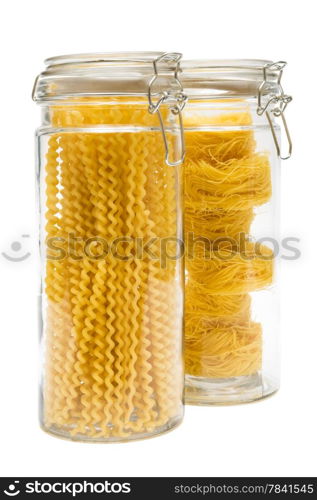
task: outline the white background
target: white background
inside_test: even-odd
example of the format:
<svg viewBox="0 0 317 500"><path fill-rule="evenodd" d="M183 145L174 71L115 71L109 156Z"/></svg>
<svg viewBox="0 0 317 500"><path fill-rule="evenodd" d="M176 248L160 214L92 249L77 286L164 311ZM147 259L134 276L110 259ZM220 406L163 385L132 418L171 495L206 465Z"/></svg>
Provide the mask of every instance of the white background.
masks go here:
<svg viewBox="0 0 317 500"><path fill-rule="evenodd" d="M316 28L313 2L233 0L215 2L211 0L162 0L155 2L136 0L107 1L103 0L29 0L3 3L1 11L1 93L0 121L1 133L1 215L0 252L12 253L10 246L13 241L23 242L22 251L31 251L31 257L20 263L10 263L0 254L1 328L0 371L1 394L0 430L1 464L0 475L71 476L205 475L212 476L316 475L317 298L316 289L317 267L317 237L316 210L317 198L316 59L315 55ZM69 52L147 50L180 51L188 58L259 58L289 61L284 76L285 90L295 98L286 112L294 143L294 156L282 165L282 235L300 237L302 258L295 262L282 263L282 387L277 395L259 403L232 407L187 408L184 422L177 430L161 437L137 443L102 445L74 443L52 438L39 430L37 413L38 385L38 355L37 296L38 290L34 174L34 130L39 124L39 111L30 98L34 78L43 69L43 58ZM22 234L30 234L30 239L22 238Z"/></svg>

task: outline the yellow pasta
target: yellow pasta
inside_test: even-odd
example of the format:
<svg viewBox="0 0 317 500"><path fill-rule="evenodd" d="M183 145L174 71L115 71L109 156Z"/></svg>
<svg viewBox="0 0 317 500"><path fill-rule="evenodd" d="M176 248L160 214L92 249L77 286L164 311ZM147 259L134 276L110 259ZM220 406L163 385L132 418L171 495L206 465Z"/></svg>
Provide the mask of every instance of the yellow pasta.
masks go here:
<svg viewBox="0 0 317 500"><path fill-rule="evenodd" d="M186 332L185 353L185 365L186 373L194 376L214 378L226 378L253 374L261 368L261 349L262 345L261 332L261 324L253 322L239 323L235 318L235 321L223 322L201 318L200 321L187 322Z"/></svg>
<svg viewBox="0 0 317 500"><path fill-rule="evenodd" d="M187 315L185 319L186 325L187 327L190 322L201 318L224 319L232 318L248 321L250 314L251 297L247 294L237 294L231 295L227 294L223 295L217 295L205 292L203 293L199 292L189 279L189 283L186 288L186 298L187 304L186 311Z"/></svg>
<svg viewBox="0 0 317 500"><path fill-rule="evenodd" d="M148 128L135 131L109 131L74 132L73 127L137 123L143 125L153 125L154 118L148 113L146 104L121 106L119 101L93 107L84 101L70 106L51 107L53 126L72 128L50 137L46 159L46 234L49 254L51 238L65 238L59 247L68 250L62 259L47 258L46 273L47 310L45 331L44 424L46 429L75 439L112 440L138 437L167 428L181 417L182 394L181 321L175 318L175 309L181 305L179 263L169 258L165 267L161 265L160 242L163 237L175 239L178 213L176 192L177 170L164 165L164 149L159 131ZM157 255L157 260L146 254L139 256L136 241L146 242L154 239L155 243L151 248ZM77 240L73 254L65 242L70 235Z"/></svg>
<svg viewBox="0 0 317 500"><path fill-rule="evenodd" d="M222 132L194 131L186 134L186 149L187 159L193 161L203 161L207 162L215 160L222 162L247 156L253 148L255 144L252 132L248 130L242 130L240 131L220 131Z"/></svg>
<svg viewBox="0 0 317 500"><path fill-rule="evenodd" d="M187 153L185 165L185 222L186 254L185 335L185 368L188 375L215 379L251 375L261 369L262 349L262 329L260 324L252 320L250 292L262 289L271 285L273 278L274 254L267 246L253 243L250 237L250 228L255 216L254 208L262 205L270 200L272 193L270 164L266 153L255 153L255 140L251 129L252 117L242 102L238 112L229 111L211 116L208 106L185 111L186 139Z"/></svg>
<svg viewBox="0 0 317 500"><path fill-rule="evenodd" d="M185 108L183 121L186 128L194 128L191 131L186 133L186 158L190 161L204 161L209 162L214 160L217 162L225 162L229 160L241 158L247 156L254 150L255 144L253 133L249 128L243 128L251 125L251 115L246 107L242 102L240 112L232 112L232 109L228 108L226 113L216 114L211 115L207 104L206 108L203 106L195 108L191 112L190 108ZM215 100L214 105L219 102L220 108L224 101L219 100ZM230 127L235 127L237 126L241 127L241 129L230 130ZM215 127L215 130L208 130L209 127ZM216 127L225 127L218 131ZM235 99L230 102L236 104Z"/></svg>
<svg viewBox="0 0 317 500"><path fill-rule="evenodd" d="M186 178L191 180L186 184L185 199L185 205L191 209L200 207L212 209L220 208L223 210L237 211L242 210L248 210L255 206L262 205L270 199L271 193L270 167L267 155L253 154L250 156L237 159L229 159L225 162L219 161L211 161L207 162L203 160L194 162L189 158L186 165Z"/></svg>
<svg viewBox="0 0 317 500"><path fill-rule="evenodd" d="M185 227L185 232L188 241L188 245L194 246L196 241L203 241L203 237L211 241L227 236L234 239L238 237L241 233L247 235L252 222L254 218L254 214L253 209L237 210L230 210L222 208L206 208L198 207L198 202L192 208L189 202L186 208Z"/></svg>
<svg viewBox="0 0 317 500"><path fill-rule="evenodd" d="M232 247L228 248L220 248L209 253L200 253L198 250L192 259L187 259L187 266L188 280L191 284L191 287L202 293L206 293L220 295L242 294L264 288L268 286L272 283L273 275L273 254L272 250L265 246L247 242L244 251L239 248Z"/></svg>

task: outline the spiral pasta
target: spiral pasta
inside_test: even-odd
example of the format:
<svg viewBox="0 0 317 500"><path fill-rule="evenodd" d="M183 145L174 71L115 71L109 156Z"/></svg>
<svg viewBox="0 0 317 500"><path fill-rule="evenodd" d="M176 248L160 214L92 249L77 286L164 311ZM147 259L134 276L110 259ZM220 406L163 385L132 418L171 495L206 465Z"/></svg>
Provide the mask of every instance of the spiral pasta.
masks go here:
<svg viewBox="0 0 317 500"><path fill-rule="evenodd" d="M45 359L43 420L46 429L74 439L111 440L139 437L169 428L182 417L182 354L181 344L182 320L175 318L175 308L181 308L181 284L179 263L169 258L163 266L160 255L162 238L175 238L179 215L176 185L178 181L178 170L165 166L163 146L155 118L149 114L145 103L120 106L121 100L96 106L84 102L50 108L52 124L64 130L49 139L46 160L46 241L47 247L46 282L47 307L45 334ZM113 130L114 125L136 124L144 126L137 131ZM52 259L50 242L53 238L62 258ZM139 242L151 244L151 253L140 254ZM100 131L94 127L101 124L111 125L108 130ZM76 127L88 127L87 132L76 132ZM69 235L75 242L70 252Z"/></svg>

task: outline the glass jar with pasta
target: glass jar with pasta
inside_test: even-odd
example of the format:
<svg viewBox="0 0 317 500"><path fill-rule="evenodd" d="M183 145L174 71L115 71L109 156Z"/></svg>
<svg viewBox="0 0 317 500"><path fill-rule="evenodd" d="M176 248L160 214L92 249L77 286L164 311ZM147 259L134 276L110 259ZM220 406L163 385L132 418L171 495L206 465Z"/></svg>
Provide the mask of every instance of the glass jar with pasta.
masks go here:
<svg viewBox="0 0 317 500"><path fill-rule="evenodd" d="M181 197L179 171L183 156L183 139L180 130L180 115L184 99L178 76L180 54L141 53L61 56L47 60L45 71L36 79L33 97L42 107L42 123L37 132L38 166L41 212L41 251L43 266L41 301L43 363L41 393L41 424L45 431L64 438L87 441L121 441L149 437L171 429L182 421L183 409L182 313L183 297L182 261L179 249L182 239Z"/></svg>
<svg viewBox="0 0 317 500"><path fill-rule="evenodd" d="M285 63L254 60L230 61L183 61L182 81L188 100L183 116L186 148L184 191L186 259L185 312L185 360L186 384L185 399L186 403L204 405L249 402L272 394L279 387L278 306L276 275L277 263L280 250L279 232L279 189L280 157L291 155L291 142L284 115L285 107L291 99L282 89L281 78ZM288 150L285 154L280 152L280 129L278 121L283 125Z"/></svg>

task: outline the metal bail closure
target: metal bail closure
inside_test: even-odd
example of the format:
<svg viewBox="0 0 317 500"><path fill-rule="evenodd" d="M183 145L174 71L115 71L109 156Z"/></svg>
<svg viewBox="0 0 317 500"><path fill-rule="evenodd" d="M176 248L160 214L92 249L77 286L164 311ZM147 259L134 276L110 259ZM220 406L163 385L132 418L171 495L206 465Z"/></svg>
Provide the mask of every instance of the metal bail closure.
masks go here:
<svg viewBox="0 0 317 500"><path fill-rule="evenodd" d="M178 53L166 53L153 61L154 74L149 83L148 92L148 97L149 105L148 109L151 114L156 113L158 116L164 144L165 150L165 161L168 166L177 166L183 163L185 155L185 144L183 123L182 116L182 111L185 105L187 98L183 91L182 85L179 79L179 71L182 54ZM180 132L181 154L180 158L175 161L171 161L167 135L162 115L160 108L163 103L167 103L172 113L178 116ZM155 83L159 77L159 63L165 63L169 65L174 64L173 81L167 90L157 93L154 92L153 88Z"/></svg>
<svg viewBox="0 0 317 500"><path fill-rule="evenodd" d="M271 130L278 157L285 160L291 157L292 151L292 142L284 113L287 106L292 100L291 96L284 93L281 83L281 81L283 70L287 63L283 61L280 61L275 63L269 63L263 67L263 80L258 90L258 103L257 114L260 116L265 113ZM285 156L281 156L281 151L278 139L274 127L273 119L270 114L271 112L275 118L281 117L282 123L288 143L288 154ZM266 103L263 103L264 93L268 86L273 84L267 80L268 70L275 70L279 71L277 82L277 94L269 98Z"/></svg>

